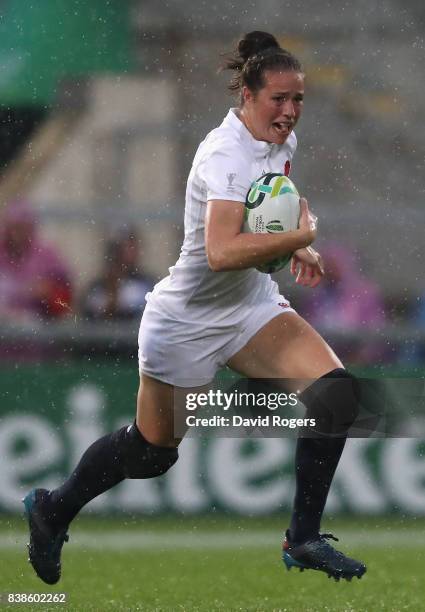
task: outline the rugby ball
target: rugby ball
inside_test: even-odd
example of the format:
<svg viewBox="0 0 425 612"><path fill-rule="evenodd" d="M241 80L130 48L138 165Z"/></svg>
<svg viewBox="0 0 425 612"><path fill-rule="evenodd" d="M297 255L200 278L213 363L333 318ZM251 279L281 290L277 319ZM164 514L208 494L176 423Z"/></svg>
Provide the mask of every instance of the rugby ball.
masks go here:
<svg viewBox="0 0 425 612"><path fill-rule="evenodd" d="M246 196L243 232L250 233L276 233L292 231L298 228L300 212L299 194L293 182L283 174L275 173L268 173L253 182ZM266 273L272 273L282 269L290 260L293 254L288 254L256 267L260 271Z"/></svg>

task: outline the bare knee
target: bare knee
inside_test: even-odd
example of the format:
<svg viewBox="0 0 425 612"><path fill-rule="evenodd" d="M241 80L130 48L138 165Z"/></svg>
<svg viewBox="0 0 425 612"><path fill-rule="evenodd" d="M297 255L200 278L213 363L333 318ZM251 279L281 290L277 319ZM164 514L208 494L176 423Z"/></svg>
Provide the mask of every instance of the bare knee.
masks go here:
<svg viewBox="0 0 425 612"><path fill-rule="evenodd" d="M151 423L147 424L142 419L141 423L137 418L136 423L139 430L147 441L151 444L159 447L174 448L178 446L181 441L181 438L176 438L168 431L168 427L164 428L159 424L153 424Z"/></svg>
<svg viewBox="0 0 425 612"><path fill-rule="evenodd" d="M175 437L174 426L174 388L170 385L161 382L142 374L140 381L140 385L137 400L137 412L136 421L138 429L149 443L156 446L168 448L176 448L182 439Z"/></svg>

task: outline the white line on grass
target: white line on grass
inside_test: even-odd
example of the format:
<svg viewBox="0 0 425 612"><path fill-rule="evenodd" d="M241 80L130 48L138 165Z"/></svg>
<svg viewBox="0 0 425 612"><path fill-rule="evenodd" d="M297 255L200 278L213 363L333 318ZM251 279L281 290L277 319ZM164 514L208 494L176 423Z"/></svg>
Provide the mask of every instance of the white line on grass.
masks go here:
<svg viewBox="0 0 425 612"><path fill-rule="evenodd" d="M192 550L201 549L231 549L266 548L279 546L279 533L268 531L255 530L244 533L233 533L225 531L210 532L202 531L177 533L173 531L153 532L131 531L126 530L120 531L91 532L77 530L74 536L71 531L71 541L73 547L95 550L135 550L142 549L157 550L188 549ZM376 530L371 527L370 532L342 531L337 534L344 549L348 546L388 548L394 548L398 546L417 548L424 548L423 532L419 530L397 531L399 532ZM19 548L23 547L28 539L28 535L21 532L0 533L0 550Z"/></svg>

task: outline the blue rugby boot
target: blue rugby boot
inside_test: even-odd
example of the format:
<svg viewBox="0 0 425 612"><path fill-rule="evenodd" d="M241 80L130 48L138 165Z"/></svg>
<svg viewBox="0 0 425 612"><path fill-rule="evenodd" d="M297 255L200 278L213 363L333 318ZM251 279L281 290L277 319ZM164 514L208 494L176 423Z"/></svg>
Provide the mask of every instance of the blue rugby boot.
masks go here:
<svg viewBox="0 0 425 612"><path fill-rule="evenodd" d="M29 551L29 560L38 576L47 584L54 584L59 581L61 573L61 563L60 558L63 544L68 541L69 538L65 528L59 531L53 531L49 525L47 516L43 515L43 502L49 493L46 489L34 489L24 498L25 514L29 525L30 541L27 546Z"/></svg>
<svg viewBox="0 0 425 612"><path fill-rule="evenodd" d="M287 530L283 544L282 559L288 570L294 567L298 568L302 571L309 569L317 570L325 572L329 578L332 577L337 581L341 578L351 581L353 577L361 578L366 571L366 566L362 563L348 557L339 551L335 550L328 542L327 539L339 540L331 534L319 534L317 538L309 540L301 544L297 545L290 542L289 533Z"/></svg>

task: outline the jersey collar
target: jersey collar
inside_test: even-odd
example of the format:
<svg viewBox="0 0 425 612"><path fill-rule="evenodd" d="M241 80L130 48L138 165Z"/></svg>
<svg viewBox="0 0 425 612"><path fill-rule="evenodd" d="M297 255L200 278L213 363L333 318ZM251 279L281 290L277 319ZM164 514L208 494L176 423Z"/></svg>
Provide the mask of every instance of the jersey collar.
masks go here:
<svg viewBox="0 0 425 612"><path fill-rule="evenodd" d="M275 145L264 141L256 140L238 117L238 113L239 109L235 108L231 108L223 122L239 133L242 138L250 147L253 151L256 158L263 158L268 155L269 155Z"/></svg>

